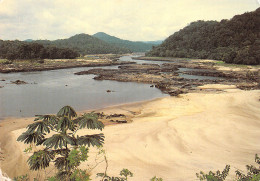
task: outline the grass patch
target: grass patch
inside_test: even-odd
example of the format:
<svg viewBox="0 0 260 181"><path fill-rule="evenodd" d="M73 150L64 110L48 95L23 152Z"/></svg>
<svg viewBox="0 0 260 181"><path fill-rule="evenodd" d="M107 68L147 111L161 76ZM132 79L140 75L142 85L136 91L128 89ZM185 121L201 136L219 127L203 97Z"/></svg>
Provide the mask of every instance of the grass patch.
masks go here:
<svg viewBox="0 0 260 181"><path fill-rule="evenodd" d="M0 59L0 64L11 64L14 63L10 60L4 59Z"/></svg>

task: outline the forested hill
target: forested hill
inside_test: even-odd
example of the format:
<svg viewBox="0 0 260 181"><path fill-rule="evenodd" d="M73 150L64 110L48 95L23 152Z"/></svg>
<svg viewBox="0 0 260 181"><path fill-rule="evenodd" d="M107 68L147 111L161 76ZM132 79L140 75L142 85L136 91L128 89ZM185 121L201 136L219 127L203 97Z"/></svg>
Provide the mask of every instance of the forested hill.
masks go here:
<svg viewBox="0 0 260 181"><path fill-rule="evenodd" d="M154 47L151 51L146 54L149 56L156 56L179 57L194 58L209 59L222 60L228 63L245 64L260 64L260 7L258 9L252 12L234 16L231 20L222 20L221 22L213 21L199 21L191 23L191 24L167 38L160 46Z"/></svg>
<svg viewBox="0 0 260 181"><path fill-rule="evenodd" d="M117 53L128 53L132 52L128 49L120 47L115 46L101 40L92 36L85 34L79 34L66 39L61 39L52 41L48 40L38 40L34 41L34 42L40 43L44 45L55 45L56 47L63 48L70 48L77 51L81 54L83 55L88 54L98 54Z"/></svg>
<svg viewBox="0 0 260 181"><path fill-rule="evenodd" d="M93 35L93 36L97 38L115 46L122 47L131 50L133 52L146 52L152 49L152 46L156 45L152 43L147 43L135 41L123 40L119 38L112 36L102 32L100 32Z"/></svg>

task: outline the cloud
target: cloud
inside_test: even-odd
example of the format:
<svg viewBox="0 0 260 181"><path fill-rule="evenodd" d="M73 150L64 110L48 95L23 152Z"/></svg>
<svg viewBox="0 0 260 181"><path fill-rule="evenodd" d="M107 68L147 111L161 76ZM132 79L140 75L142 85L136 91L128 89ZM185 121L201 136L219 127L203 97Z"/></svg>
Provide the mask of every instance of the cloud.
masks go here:
<svg viewBox="0 0 260 181"><path fill-rule="evenodd" d="M163 39L182 28L192 21L201 20L215 20L228 19L237 14L241 14L247 11L255 10L259 5L257 0L185 0L181 1L177 0L94 0L37 0L4 0L0 5L0 38L3 39L51 39L66 38L78 33L82 33L93 34L100 31L125 39L136 40L156 40Z"/></svg>

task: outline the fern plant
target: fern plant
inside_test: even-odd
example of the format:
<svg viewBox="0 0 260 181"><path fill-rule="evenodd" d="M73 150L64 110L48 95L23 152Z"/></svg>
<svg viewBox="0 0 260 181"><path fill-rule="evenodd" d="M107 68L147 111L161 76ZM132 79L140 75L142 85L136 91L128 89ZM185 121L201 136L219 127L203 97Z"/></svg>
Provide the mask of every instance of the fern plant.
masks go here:
<svg viewBox="0 0 260 181"><path fill-rule="evenodd" d="M69 106L65 106L60 109L57 115L43 115L39 116L34 120L35 122L27 126L27 131L23 133L18 137L17 141L23 142L27 144L34 144L37 146L43 146L44 148L34 152L29 158L27 162L31 170L38 170L47 168L50 164L50 162L54 162L55 167L57 168L58 172L56 176L57 180L75 180L75 174L83 176L84 178L88 178L85 172L79 171L78 167L80 163L87 160L88 147L93 146L102 146L104 142L104 134L95 134L79 136L77 133L78 130L86 128L91 129L96 129L101 130L104 128L104 124L100 121L98 121L98 115L92 112L78 117L77 114L73 108Z"/></svg>

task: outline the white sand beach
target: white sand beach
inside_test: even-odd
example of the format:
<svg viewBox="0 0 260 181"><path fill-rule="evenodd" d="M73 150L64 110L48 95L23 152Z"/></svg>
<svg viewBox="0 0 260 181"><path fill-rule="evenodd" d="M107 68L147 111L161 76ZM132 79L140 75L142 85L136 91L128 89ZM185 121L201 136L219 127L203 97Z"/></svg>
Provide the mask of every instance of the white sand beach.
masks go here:
<svg viewBox="0 0 260 181"><path fill-rule="evenodd" d="M109 165L108 170L108 174L117 176L122 168L126 168L134 173L134 177L129 179L141 181L150 180L153 176L162 177L164 181L183 180L196 180L196 173L200 171L218 170L223 170L226 164L231 164L231 169L228 178L230 180L235 177L235 169L245 170L245 164L254 164L254 155L260 152L260 146L259 142L260 134L260 90L246 91L237 89L233 86L216 86L206 85L203 89L219 89L219 91L212 91L208 92L183 94L178 97L167 97L141 103L136 103L111 107L101 110L107 113L121 113L126 114L130 112L135 113L132 123L108 126L104 128L105 139L105 143L104 147L106 151ZM1 169L11 177L29 172L26 162L28 156L23 153L25 146L21 143L14 141L22 132L21 128L25 128L28 123L32 122L33 118L21 119L10 118L10 119L0 123L0 136L1 146L4 158L1 164ZM104 171L104 162L92 171L92 179L96 181L95 174ZM80 134L86 134L88 130L82 130ZM87 168L86 163L81 166Z"/></svg>

